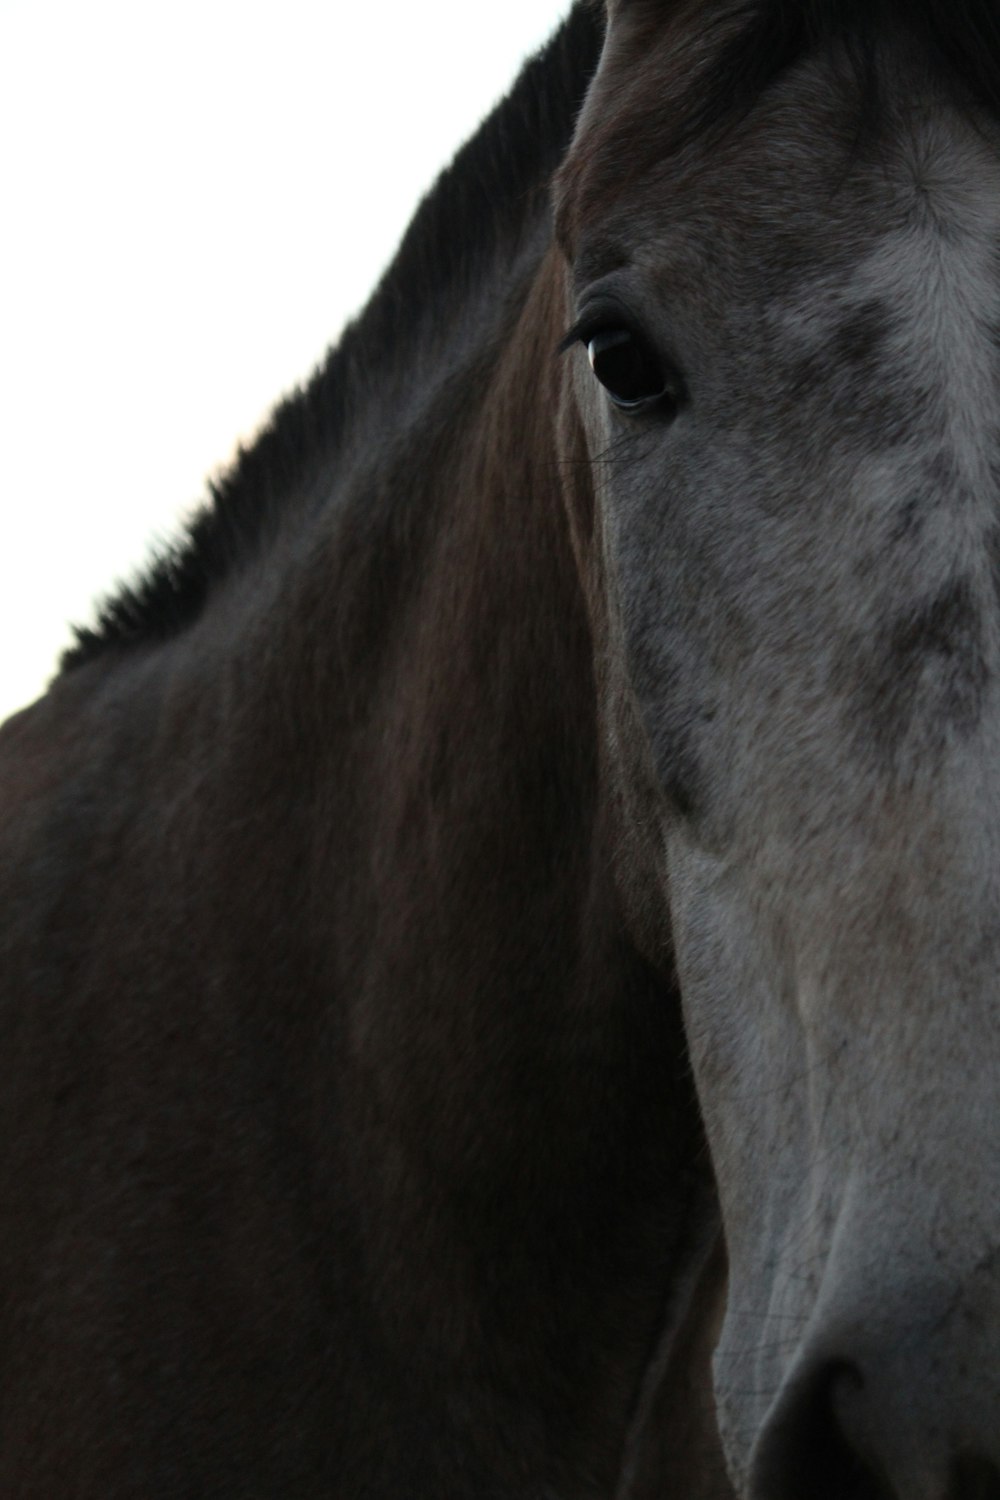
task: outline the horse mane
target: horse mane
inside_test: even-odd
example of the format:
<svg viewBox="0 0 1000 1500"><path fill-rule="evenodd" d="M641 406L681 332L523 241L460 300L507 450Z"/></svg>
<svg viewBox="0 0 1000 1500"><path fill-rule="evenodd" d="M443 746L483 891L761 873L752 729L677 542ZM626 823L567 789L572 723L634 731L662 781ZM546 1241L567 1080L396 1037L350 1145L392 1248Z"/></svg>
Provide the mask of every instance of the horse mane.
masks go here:
<svg viewBox="0 0 1000 1500"><path fill-rule="evenodd" d="M407 327L416 323L412 310L455 295L520 228L529 192L551 176L569 144L583 98L598 61L604 31L598 8L585 0L574 8L546 47L527 62L512 89L445 169L416 212L393 260L363 312L345 330L308 383L282 399L250 447L241 450L230 469L209 483L209 497L176 541L161 549L141 575L98 604L96 624L74 627L74 643L62 654L61 669L71 670L112 649L166 640L196 620L216 585L264 547L288 513L290 497L303 492L330 461L365 400L377 399L385 372L408 354Z"/></svg>

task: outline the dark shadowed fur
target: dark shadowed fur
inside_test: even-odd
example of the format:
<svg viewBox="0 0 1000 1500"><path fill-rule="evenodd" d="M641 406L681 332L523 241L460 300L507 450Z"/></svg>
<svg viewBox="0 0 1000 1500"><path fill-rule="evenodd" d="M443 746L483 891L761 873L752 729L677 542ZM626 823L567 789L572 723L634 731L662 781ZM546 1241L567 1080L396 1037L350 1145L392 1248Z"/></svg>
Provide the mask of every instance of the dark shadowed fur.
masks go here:
<svg viewBox="0 0 1000 1500"><path fill-rule="evenodd" d="M876 42L887 26L905 26L918 40L930 71L959 89L963 103L1000 113L1000 13L992 0L755 0L746 5L747 24L715 57L706 78L699 80L699 97L686 122L682 134L730 125L744 115L781 74L810 52L841 42L864 87L869 126L875 124L878 107Z"/></svg>
<svg viewBox="0 0 1000 1500"><path fill-rule="evenodd" d="M563 180L570 197L575 173L586 170L589 197L605 204L692 142L719 139L736 128L788 70L810 55L831 50L852 73L859 92L859 106L853 126L856 149L876 134L881 117L879 48L889 35L901 30L913 37L930 77L950 89L961 106L1000 115L1000 12L991 0L838 0L746 0L744 5L715 18L724 29L703 67L693 69L680 104L675 93L623 89L618 107L609 113L589 152ZM692 9L674 0L623 0L648 31L651 46L672 18Z"/></svg>
<svg viewBox="0 0 1000 1500"><path fill-rule="evenodd" d="M856 644L856 653L866 653L867 668L862 689L847 710L851 724L865 729L855 731L862 752L881 757L886 765L928 761L941 756L951 738L971 735L978 725L990 679L982 640L983 624L975 593L966 579L957 579L920 608L887 623L873 644L861 639ZM846 661L834 675L844 677L849 669Z"/></svg>

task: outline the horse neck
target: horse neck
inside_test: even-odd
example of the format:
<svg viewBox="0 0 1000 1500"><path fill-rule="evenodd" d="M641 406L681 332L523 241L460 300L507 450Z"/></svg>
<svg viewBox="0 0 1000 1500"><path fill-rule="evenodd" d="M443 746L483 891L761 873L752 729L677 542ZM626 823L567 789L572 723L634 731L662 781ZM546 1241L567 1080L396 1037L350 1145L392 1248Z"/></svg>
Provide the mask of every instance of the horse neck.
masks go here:
<svg viewBox="0 0 1000 1500"><path fill-rule="evenodd" d="M698 1115L687 1074L676 995L636 953L623 928L609 872L609 806L599 759L593 639L559 485L554 347L562 327L561 268L547 251L518 285L503 283L501 327L439 374L419 417L348 465L338 492L223 591L195 627L169 645L74 672L48 711L104 738L78 751L77 840L130 878L78 883L60 921L95 953L80 1009L117 1002L145 1038L152 1075L168 1055L218 1091L212 1173L272 1170L238 1128L251 1115L264 1142L280 1142L281 1184L292 1183L316 1286L337 1285L319 1311L337 1348L368 1350L349 1371L353 1400L397 1382L431 1436L426 1455L385 1450L389 1494L416 1468L422 1493L457 1492L460 1474L495 1473L489 1434L501 1430L518 1467L563 1492L613 1494L644 1369L671 1310L674 1272L694 1255L689 1205L707 1186ZM371 1316L393 1339L371 1354ZM194 1064L175 1039L196 1038Z"/></svg>
<svg viewBox="0 0 1000 1500"><path fill-rule="evenodd" d="M435 1163L430 1196L460 1204L476 1270L469 1296L499 1369L529 1342L554 1383L588 1364L595 1372L590 1397L564 1418L591 1470L615 1457L646 1349L669 1296L663 1272L680 1244L700 1129L688 1087L669 1088L683 1050L674 998L635 953L623 929L610 874L614 808L602 775L592 627L564 503L555 350L564 321L562 265L546 252L500 338L476 355L474 383L463 372L444 381L440 402L392 469L394 523L361 563L359 597L382 599L380 619L356 621L350 671L365 665L364 707L347 736L357 801L340 826L354 826L355 871L367 852L371 884L350 894L351 968L337 977L352 1009L355 1052L386 1102L381 1128L392 1141L422 1139ZM546 1307L545 1327L528 1331L532 1307ZM479 1270L488 1265L493 1289L483 1304ZM462 421L455 416L462 387L470 388ZM383 1206L387 1220L401 1212L397 1201ZM429 1236L424 1198L420 1234Z"/></svg>

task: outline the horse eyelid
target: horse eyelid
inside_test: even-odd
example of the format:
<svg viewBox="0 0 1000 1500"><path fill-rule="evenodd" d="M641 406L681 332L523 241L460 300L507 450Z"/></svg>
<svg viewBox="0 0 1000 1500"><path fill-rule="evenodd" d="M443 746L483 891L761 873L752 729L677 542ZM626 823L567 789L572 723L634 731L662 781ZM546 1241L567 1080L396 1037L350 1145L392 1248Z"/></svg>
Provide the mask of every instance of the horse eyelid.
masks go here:
<svg viewBox="0 0 1000 1500"><path fill-rule="evenodd" d="M641 340L641 335L636 332L630 319L615 310L603 309L596 309L586 313L574 323L557 345L556 352L559 357L577 344L587 345L592 338L612 327L627 330L632 337Z"/></svg>

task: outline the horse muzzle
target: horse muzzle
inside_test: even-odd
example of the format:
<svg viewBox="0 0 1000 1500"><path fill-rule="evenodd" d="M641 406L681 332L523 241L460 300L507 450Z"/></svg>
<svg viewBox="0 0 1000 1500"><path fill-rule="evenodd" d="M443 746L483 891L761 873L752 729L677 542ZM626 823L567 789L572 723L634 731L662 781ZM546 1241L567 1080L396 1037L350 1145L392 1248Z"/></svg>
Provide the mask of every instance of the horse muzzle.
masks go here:
<svg viewBox="0 0 1000 1500"><path fill-rule="evenodd" d="M816 1311L753 1446L747 1491L750 1500L929 1500L1000 1500L1000 1250L983 1256L960 1278L938 1277L879 1296L878 1281L867 1267L863 1288L844 1283L818 1300Z"/></svg>

